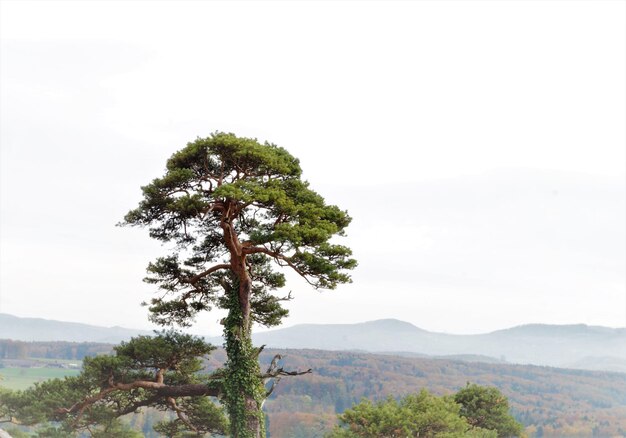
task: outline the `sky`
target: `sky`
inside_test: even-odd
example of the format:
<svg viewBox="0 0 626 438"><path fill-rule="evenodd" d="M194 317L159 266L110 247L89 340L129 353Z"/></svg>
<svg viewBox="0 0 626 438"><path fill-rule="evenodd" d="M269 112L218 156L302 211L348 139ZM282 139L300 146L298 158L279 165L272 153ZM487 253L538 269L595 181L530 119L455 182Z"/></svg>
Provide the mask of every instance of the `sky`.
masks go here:
<svg viewBox="0 0 626 438"><path fill-rule="evenodd" d="M141 282L148 262L168 251L141 230L114 226L141 198L140 187L163 174L166 158L190 141L220 130L279 144L298 157L310 186L354 218L342 243L351 247L359 263L351 283L332 291L313 291L300 279L290 275L287 290L294 294L284 326L302 323L349 323L394 317L428 330L452 333L480 333L530 323L626 326L626 1L399 1L274 2L162 1L0 1L0 7L0 313L132 328L150 328L146 309L138 304L151 298L154 288ZM199 316L192 332L219 335L219 312Z"/></svg>

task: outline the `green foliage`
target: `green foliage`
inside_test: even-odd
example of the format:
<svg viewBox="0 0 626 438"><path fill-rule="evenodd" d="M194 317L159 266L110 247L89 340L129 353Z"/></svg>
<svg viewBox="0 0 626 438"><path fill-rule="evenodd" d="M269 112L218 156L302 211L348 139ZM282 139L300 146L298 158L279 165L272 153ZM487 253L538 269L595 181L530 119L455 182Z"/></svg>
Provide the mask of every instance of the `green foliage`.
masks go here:
<svg viewBox="0 0 626 438"><path fill-rule="evenodd" d="M99 429L91 430L91 438L143 438L143 435L139 432L133 430L128 427L117 420L112 420L106 424L103 428Z"/></svg>
<svg viewBox="0 0 626 438"><path fill-rule="evenodd" d="M197 430L191 431L188 425L178 418L174 419L160 421L153 425L153 430L161 436L172 438L184 438L194 436L204 436L204 434L212 434L224 435L228 429L229 425L222 407L218 406L205 397L184 398L180 404L180 406L185 412L190 422Z"/></svg>
<svg viewBox="0 0 626 438"><path fill-rule="evenodd" d="M59 379L55 379L40 383L36 383L33 387L23 391L19 391L8 393L3 397L6 405L10 407L12 417L19 419L20 423L27 425L33 425L47 422L48 421L60 421L61 417L57 411L58 407L64 405L67 400L77 400L84 395L83 382L77 377L67 377L63 380Z"/></svg>
<svg viewBox="0 0 626 438"><path fill-rule="evenodd" d="M467 437L474 437L495 438L495 433L470 426L459 414L459 406L449 397L437 397L424 390L418 394L410 395L398 401L392 398L376 403L365 400L338 416L343 427L337 427L329 434L327 438L354 438L358 437L371 438L436 437L440 438Z"/></svg>
<svg viewBox="0 0 626 438"><path fill-rule="evenodd" d="M12 411L8 403L11 392L4 388L0 387L0 422L8 420L12 416Z"/></svg>
<svg viewBox="0 0 626 438"><path fill-rule="evenodd" d="M5 431L10 434L12 438L31 438L29 434L17 428L13 427L5 429L7 430Z"/></svg>
<svg viewBox="0 0 626 438"><path fill-rule="evenodd" d="M71 436L75 436L76 435L67 430L62 427L57 427L50 425L48 425L41 428L37 429L35 436L38 438L67 438Z"/></svg>
<svg viewBox="0 0 626 438"><path fill-rule="evenodd" d="M83 371L80 376L81 381L92 389L105 388L110 380L123 384L130 383L140 380L152 380L157 372L161 372L165 384L181 384L198 382L198 378L195 374L202 369L200 358L210 353L216 348L205 343L202 339L189 335L173 331L165 331L153 337L139 336L114 348L115 356L102 355L85 359L83 363Z"/></svg>
<svg viewBox="0 0 626 438"><path fill-rule="evenodd" d="M497 431L498 438L511 437L516 437L522 435L523 431L522 425L515 420L509 413L509 404L507 399L496 387L485 387L468 383L466 387L457 392L454 397L455 402L461 405L460 415L466 418L467 422L472 425L478 427Z"/></svg>
<svg viewBox="0 0 626 438"><path fill-rule="evenodd" d="M206 343L200 338L174 331L165 331L155 337L141 336L133 338L131 342L123 342L118 346L114 348L117 357L123 360L133 369L142 369L146 368L155 370L160 369L173 371L182 376L187 377L199 371L202 367L200 359L213 351L215 347Z"/></svg>
<svg viewBox="0 0 626 438"><path fill-rule="evenodd" d="M228 426L222 410L203 395L175 397L161 394L158 389L163 386L205 388L215 384L213 376L197 374L202 369L200 358L208 354L215 348L196 337L167 330L153 337L139 336L114 348L114 356L107 355L85 358L81 375L37 383L27 390L14 392L4 391L0 393L0 412L5 417L18 419L22 424L31 425L60 421L60 433L70 437L72 431L89 430L92 436L130 438L137 435L117 421L117 417L136 412L141 407L148 406L163 410L178 408L185 414L187 431L191 427L197 431L223 433ZM74 408L69 408L74 402L85 403ZM54 430L47 427L46 433L53 434Z"/></svg>
<svg viewBox="0 0 626 438"><path fill-rule="evenodd" d="M283 274L274 270L275 264L295 270L315 287L331 288L351 280L346 271L355 267L356 263L347 247L329 242L333 236L342 234L352 219L336 206L326 205L322 197L310 189L307 182L300 180L301 170L298 161L284 149L268 143L261 144L254 139L236 137L232 134L216 133L207 138L199 138L174 154L168 161L166 174L143 188L143 201L125 216L124 224L148 227L152 238L177 244L169 256L159 258L148 266L147 282L158 286L167 295L150 300L151 318L158 323L187 325L196 313L216 307L227 308L228 299L224 300L224 291L230 289L228 268L208 272L212 267L231 263L232 247L223 230L225 226L231 227L239 243L252 281L251 319L267 326L277 325L288 312L281 304L281 298L272 295L272 291L283 286L285 282Z"/></svg>

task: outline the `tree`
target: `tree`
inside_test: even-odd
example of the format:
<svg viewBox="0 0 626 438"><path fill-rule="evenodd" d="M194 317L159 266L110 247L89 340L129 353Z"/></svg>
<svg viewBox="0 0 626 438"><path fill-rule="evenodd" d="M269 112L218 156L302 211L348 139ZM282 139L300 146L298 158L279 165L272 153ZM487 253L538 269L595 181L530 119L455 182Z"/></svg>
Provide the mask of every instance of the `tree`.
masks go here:
<svg viewBox="0 0 626 438"><path fill-rule="evenodd" d="M11 404L13 400L13 392L0 386L0 424L5 423L10 423L14 421L15 411ZM0 381L2 378L0 375Z"/></svg>
<svg viewBox="0 0 626 438"><path fill-rule="evenodd" d="M474 384L468 382L466 387L457 392L454 397L455 402L461 405L460 415L467 419L468 423L477 427L493 430L497 432L498 438L509 437L517 437L523 435L523 426L512 417L509 413L509 406L507 398L495 387L485 387Z"/></svg>
<svg viewBox="0 0 626 438"><path fill-rule="evenodd" d="M228 314L223 321L227 356L224 382L220 394L228 410L233 438L264 436L262 405L271 389L266 390L262 379L273 376L260 374L257 358L260 351L252 346L251 331L253 321L268 326L278 325L287 312L280 303L292 297L278 297L271 292L285 285L284 273L275 270L275 265L292 269L315 288L332 288L351 280L346 271L357 266L348 247L330 242L334 236L341 236L352 219L336 206L329 205L302 180L299 162L284 149L268 143L261 144L254 139L236 137L232 134L216 133L209 137L192 142L169 159L165 176L142 188L144 197L138 208L126 214L124 224L149 228L150 236L161 241L175 244L172 253L149 264L147 282L158 285L165 295L151 300L152 320L157 323L187 325L197 312L217 307L227 310Z"/></svg>
<svg viewBox="0 0 626 438"><path fill-rule="evenodd" d="M208 401L207 396L218 394L215 382L221 381L220 373L210 375L197 373L202 369L201 357L211 352L215 347L207 344L201 339L169 330L153 337L139 336L114 348L114 355L104 355L85 358L81 375L37 383L26 391L0 393L0 406L6 406L4 416L6 420L26 425L34 425L50 421L58 423L58 427L48 427L39 431L39 436L72 436L76 432L88 432L92 437L129 438L139 435L117 422L117 418L147 406L163 411L169 410L176 415L176 419L167 423L178 428L184 428L197 434L210 433L224 434L229 427L222 408ZM76 402L70 406L65 406L70 400Z"/></svg>
<svg viewBox="0 0 626 438"><path fill-rule="evenodd" d="M399 401L390 397L383 402L374 403L366 399L338 416L341 423L326 438L404 438L408 437L443 438L465 437L486 438L496 438L494 432L472 426L459 415L459 405L450 397L437 397L423 390L418 394L409 395Z"/></svg>

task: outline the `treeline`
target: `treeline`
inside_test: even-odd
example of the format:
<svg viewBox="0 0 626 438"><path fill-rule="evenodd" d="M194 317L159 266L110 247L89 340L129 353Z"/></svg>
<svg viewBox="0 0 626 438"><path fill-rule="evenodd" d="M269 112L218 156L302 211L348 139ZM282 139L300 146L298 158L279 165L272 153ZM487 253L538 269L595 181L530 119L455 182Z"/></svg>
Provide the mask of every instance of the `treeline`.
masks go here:
<svg viewBox="0 0 626 438"><path fill-rule="evenodd" d="M425 389L437 395L452 395L469 382L485 386L496 386L509 399L513 416L524 425L530 436L626 436L626 374L561 369L526 365L497 364L371 354L314 350L286 350L266 349L260 356L265 367L277 352L284 356L284 368L290 370L313 369L313 374L283 379L265 405L270 436L274 438L284 437L299 438L318 437L331 430L337 422L337 416L365 398L375 402L384 400L390 395L398 399ZM33 357L78 360L87 355L94 355L111 352L111 344L55 342L32 342L0 341L0 359ZM223 349L217 349L205 361L208 371L223 367L226 357ZM134 424L145 431L150 427Z"/></svg>
<svg viewBox="0 0 626 438"><path fill-rule="evenodd" d="M52 342L28 342L0 339L0 360L5 359L17 359L40 358L66 360L81 360L85 357L111 353L113 347L111 344L99 343Z"/></svg>
<svg viewBox="0 0 626 438"><path fill-rule="evenodd" d="M438 395L453 394L469 382L499 388L509 400L514 417L524 425L530 436L626 436L626 374L559 369L539 366L472 363L439 359L410 358L369 354L307 350L282 350L286 369L313 369L313 373L300 377L282 379L273 396L266 402L266 410L270 419L269 428L272 437L315 437L336 423L336 416L365 398L374 401L384 400L390 395L396 398L418 393L424 388ZM267 361L277 350L272 350L263 354L260 359ZM210 360L219 362L221 353L217 350Z"/></svg>

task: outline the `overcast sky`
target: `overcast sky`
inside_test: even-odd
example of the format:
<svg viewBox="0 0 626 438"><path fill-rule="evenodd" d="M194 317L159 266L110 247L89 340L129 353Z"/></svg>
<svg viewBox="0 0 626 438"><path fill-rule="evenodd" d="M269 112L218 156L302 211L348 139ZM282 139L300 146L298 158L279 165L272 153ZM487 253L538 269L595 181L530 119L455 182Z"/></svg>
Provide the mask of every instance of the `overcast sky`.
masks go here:
<svg viewBox="0 0 626 438"><path fill-rule="evenodd" d="M531 322L626 325L626 87L626 1L211 2L0 1L0 167L0 313L136 328L150 327L140 302L151 298L152 288L141 282L148 262L166 251L142 230L113 226L141 199L140 186L161 175L167 158L191 140L218 130L275 142L300 159L305 178L329 201L347 209L354 219L344 243L352 247L360 263L351 283L332 291L314 291L296 277L287 285L295 297L286 324L354 322L395 317L429 330L457 333L478 333ZM220 332L217 313L201 316L194 332L215 335Z"/></svg>

